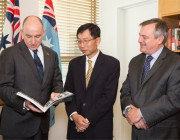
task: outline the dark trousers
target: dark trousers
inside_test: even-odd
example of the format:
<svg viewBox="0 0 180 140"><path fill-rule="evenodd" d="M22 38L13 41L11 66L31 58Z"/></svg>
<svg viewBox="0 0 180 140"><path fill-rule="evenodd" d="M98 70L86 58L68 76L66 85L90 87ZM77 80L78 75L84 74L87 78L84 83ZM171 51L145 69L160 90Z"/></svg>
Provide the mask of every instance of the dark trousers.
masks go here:
<svg viewBox="0 0 180 140"><path fill-rule="evenodd" d="M20 136L18 137L13 137L3 136L3 140L48 140L48 133L42 133L40 130L38 133L31 137L25 138L21 138Z"/></svg>

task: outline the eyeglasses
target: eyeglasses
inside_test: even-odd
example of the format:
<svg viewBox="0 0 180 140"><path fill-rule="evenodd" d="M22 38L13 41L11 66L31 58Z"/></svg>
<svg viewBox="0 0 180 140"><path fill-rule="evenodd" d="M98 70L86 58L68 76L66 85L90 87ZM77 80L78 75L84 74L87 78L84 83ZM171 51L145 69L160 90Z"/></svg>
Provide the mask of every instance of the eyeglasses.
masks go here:
<svg viewBox="0 0 180 140"><path fill-rule="evenodd" d="M87 45L90 41L97 39L95 38L87 40L85 40L79 41L81 40L77 40L77 43L78 45L85 44Z"/></svg>

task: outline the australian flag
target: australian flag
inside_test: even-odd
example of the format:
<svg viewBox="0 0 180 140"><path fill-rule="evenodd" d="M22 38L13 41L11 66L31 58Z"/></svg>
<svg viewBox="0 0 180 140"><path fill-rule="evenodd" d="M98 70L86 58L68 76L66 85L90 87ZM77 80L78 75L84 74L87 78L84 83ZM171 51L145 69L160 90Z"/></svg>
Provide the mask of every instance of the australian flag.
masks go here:
<svg viewBox="0 0 180 140"><path fill-rule="evenodd" d="M54 7L53 6L52 0L46 0L45 3L43 15L42 19L44 27L46 31L46 33L43 38L43 41L42 41L45 46L49 47L55 51L58 55L59 61L59 66L61 70L61 63L60 50L58 34L56 23L54 11ZM51 107L50 110L51 114L50 115L50 125L51 127L54 123L55 122L54 117L54 112L55 108L53 107Z"/></svg>
<svg viewBox="0 0 180 140"><path fill-rule="evenodd" d="M0 53L3 49L7 49L6 48L11 46L21 41L22 39L21 33L20 30L20 15L19 4L19 0L9 0L8 3L6 12L6 16L3 28L2 36L0 46Z"/></svg>
<svg viewBox="0 0 180 140"><path fill-rule="evenodd" d="M59 62L60 69L61 69L61 65L60 48L58 34L58 32L55 18L54 9L53 5L52 0L46 0L44 8L43 16L42 19L44 27L46 31L46 34L44 35L43 42L44 45L51 48L58 54Z"/></svg>

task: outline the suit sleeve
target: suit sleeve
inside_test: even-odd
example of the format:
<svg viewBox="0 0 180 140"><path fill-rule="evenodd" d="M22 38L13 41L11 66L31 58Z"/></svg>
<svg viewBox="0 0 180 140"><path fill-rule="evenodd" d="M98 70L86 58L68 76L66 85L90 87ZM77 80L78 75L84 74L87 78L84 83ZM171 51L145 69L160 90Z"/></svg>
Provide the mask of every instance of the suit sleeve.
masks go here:
<svg viewBox="0 0 180 140"><path fill-rule="evenodd" d="M121 108L122 112L125 108L125 107L131 104L134 104L132 102L131 95L130 82L129 75L129 71L126 79L123 83L121 90L120 89L121 95L120 96Z"/></svg>
<svg viewBox="0 0 180 140"><path fill-rule="evenodd" d="M13 55L11 51L7 51L9 50L7 49L3 51L0 56L0 97L6 105L11 107L15 110L21 113L25 113L27 111L23 110L23 105L24 99L18 98L17 98L16 94L18 91L18 90L14 88L15 74L15 64L13 59Z"/></svg>
<svg viewBox="0 0 180 140"><path fill-rule="evenodd" d="M69 63L68 72L66 78L66 82L64 88L65 91L67 91L71 92L75 94L74 90L74 86L73 81L72 70L74 69L70 68L73 66L71 66L71 62ZM72 112L73 113L75 111L77 111L76 101L75 97L76 99L76 95L74 95L71 101L70 102L66 102L65 104L67 115L70 116Z"/></svg>

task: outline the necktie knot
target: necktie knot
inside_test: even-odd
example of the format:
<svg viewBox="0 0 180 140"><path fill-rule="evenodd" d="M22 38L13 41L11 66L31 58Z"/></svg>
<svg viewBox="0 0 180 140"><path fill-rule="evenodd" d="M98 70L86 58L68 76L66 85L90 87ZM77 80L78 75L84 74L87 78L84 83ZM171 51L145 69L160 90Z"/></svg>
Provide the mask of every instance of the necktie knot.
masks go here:
<svg viewBox="0 0 180 140"><path fill-rule="evenodd" d="M92 67L92 61L90 60L88 60L88 65Z"/></svg>
<svg viewBox="0 0 180 140"><path fill-rule="evenodd" d="M148 57L147 55L146 61L150 62L153 58L150 54Z"/></svg>
<svg viewBox="0 0 180 140"><path fill-rule="evenodd" d="M37 54L38 50L36 49L37 50L33 50L34 54Z"/></svg>

